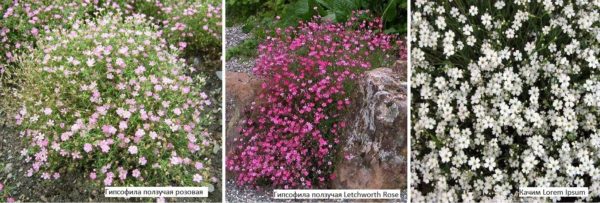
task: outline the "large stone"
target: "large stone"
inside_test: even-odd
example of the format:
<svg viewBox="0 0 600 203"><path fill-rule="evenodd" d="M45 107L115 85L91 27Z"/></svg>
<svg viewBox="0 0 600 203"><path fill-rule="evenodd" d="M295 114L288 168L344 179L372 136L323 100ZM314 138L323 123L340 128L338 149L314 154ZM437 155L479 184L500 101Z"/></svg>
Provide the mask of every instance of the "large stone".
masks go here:
<svg viewBox="0 0 600 203"><path fill-rule="evenodd" d="M403 60L397 60L394 65L393 67L393 71L397 74L399 75L401 80L406 81L408 73L407 68L407 61Z"/></svg>
<svg viewBox="0 0 600 203"><path fill-rule="evenodd" d="M363 78L359 80L357 89L353 97L354 107L345 119L349 123L342 136L342 146L338 155L340 160L336 165L334 173L336 177L331 186L337 189L404 189L406 185L407 137L407 106L406 99L407 91L406 83L401 80L402 76L394 70L386 68L381 68L366 72Z"/></svg>
<svg viewBox="0 0 600 203"><path fill-rule="evenodd" d="M246 107L255 101L256 96L259 94L261 81L255 77L247 73L227 72L226 75L226 97L227 101L226 116L227 121L226 132L226 155L230 155L234 147L235 141L240 135L241 126L239 121L242 119L243 113Z"/></svg>

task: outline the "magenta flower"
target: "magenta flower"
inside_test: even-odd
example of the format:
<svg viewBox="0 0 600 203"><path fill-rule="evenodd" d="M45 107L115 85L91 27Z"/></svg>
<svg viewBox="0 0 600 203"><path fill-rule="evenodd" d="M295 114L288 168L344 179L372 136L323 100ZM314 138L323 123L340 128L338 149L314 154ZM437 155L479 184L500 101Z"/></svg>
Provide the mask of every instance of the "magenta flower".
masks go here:
<svg viewBox="0 0 600 203"><path fill-rule="evenodd" d="M309 22L300 22L299 26L276 30L276 34L259 44L259 56L253 69L254 74L261 77L264 81L261 85L262 91L259 97L262 102L253 103L247 110L248 120L244 121L240 138L227 162L227 169L237 174L236 180L240 184L256 185L260 180L268 180L272 186L283 188L302 188L325 187L333 170L332 163L336 153L343 124L340 119L351 103L347 87L363 72L373 67L372 58L382 58L392 47L393 36L384 34L382 30L383 22L378 18L368 21L358 17L369 13L357 10L346 23L336 23L317 17Z"/></svg>

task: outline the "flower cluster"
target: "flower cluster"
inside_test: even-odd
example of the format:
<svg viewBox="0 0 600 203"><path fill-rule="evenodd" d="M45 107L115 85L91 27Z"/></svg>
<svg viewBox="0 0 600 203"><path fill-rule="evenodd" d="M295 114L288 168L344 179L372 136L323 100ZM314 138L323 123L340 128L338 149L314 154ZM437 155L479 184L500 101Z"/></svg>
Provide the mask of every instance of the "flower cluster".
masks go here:
<svg viewBox="0 0 600 203"><path fill-rule="evenodd" d="M276 34L265 41L259 46L259 54L253 73L263 79L262 90L257 102L251 104L247 110L247 119L243 121L242 137L237 141L233 156L228 157L227 164L228 170L236 174L238 184L262 185L267 184L275 187L294 188L314 188L325 187L331 178L336 147L339 141L338 135L345 124L340 117L351 103L348 90L361 72L380 65L386 59L385 52L391 49L393 36L382 33L382 23L380 19L364 20L363 16L368 16L368 11L358 11L346 23L333 23L318 16L309 22L300 22L299 26L276 30Z"/></svg>
<svg viewBox="0 0 600 203"><path fill-rule="evenodd" d="M16 62L16 56L21 52L25 50L31 50L34 45L36 40L43 36L49 29L65 25L75 20L83 17L96 6L93 2L73 1L61 1L43 3L27 1L4 1L0 5L0 40L3 44L0 47L0 73L4 73L8 64Z"/></svg>
<svg viewBox="0 0 600 203"><path fill-rule="evenodd" d="M210 186L210 159L214 144L205 127L212 122L205 110L211 103L207 95L199 91L199 86L183 72L187 67L182 59L177 58L177 47L169 47L156 28L146 21L143 15L122 16L110 13L95 20L74 21L70 29L55 29L40 41L36 49L20 61L21 69L17 76L23 80L17 93L22 105L14 119L21 131L19 136L28 142L29 146L20 152L32 166L25 174L47 180L57 179L68 173L83 171L86 178L106 186L122 185L135 186L176 185Z"/></svg>
<svg viewBox="0 0 600 203"><path fill-rule="evenodd" d="M3 45L0 45L0 97L5 98L10 97L14 87L18 79L12 76L12 69L18 69L17 56L31 52L34 48L37 40L43 37L50 29L54 29L60 27L68 27L68 25L78 19L88 18L91 12L110 3L110 1L105 1L102 5L96 1L69 1L65 0L49 1L30 1L32 0L16 1L3 1L0 4L0 41ZM13 109L9 109L10 105L8 99L0 100L0 122L6 122L6 116L2 113Z"/></svg>
<svg viewBox="0 0 600 203"><path fill-rule="evenodd" d="M177 47L184 56L196 56L200 54L219 59L221 44L221 14L220 1L213 0L207 1L150 0L108 0L104 1L82 0L57 0L53 1L11 0L0 3L0 40L2 44L0 48L0 97L12 97L11 93L14 91L15 83L20 83L19 78L14 77L11 69L18 69L17 56L32 52L36 45L36 41L43 38L53 29L62 28L68 29L77 20L91 19L103 13L112 12L120 12L128 15L139 14L144 14L156 24L158 25L163 38L167 39L168 43ZM12 111L10 101L0 101L0 116L3 112ZM0 122L4 122L3 115Z"/></svg>
<svg viewBox="0 0 600 203"><path fill-rule="evenodd" d="M162 29L163 34L169 43L176 46L187 55L200 53L207 54L214 54L217 58L221 56L214 53L220 53L221 45L221 31L222 27L221 16L221 0L186 1L174 0L150 0L140 1L130 0L132 4L136 4L134 12L142 13L153 17L156 22Z"/></svg>
<svg viewBox="0 0 600 203"><path fill-rule="evenodd" d="M412 197L414 202L459 201L517 201L520 187L589 187L590 195L584 200L599 200L600 192L600 65L600 26L599 1L530 1L526 0L506 1L432 1L416 0L413 5L412 22L412 108Z"/></svg>

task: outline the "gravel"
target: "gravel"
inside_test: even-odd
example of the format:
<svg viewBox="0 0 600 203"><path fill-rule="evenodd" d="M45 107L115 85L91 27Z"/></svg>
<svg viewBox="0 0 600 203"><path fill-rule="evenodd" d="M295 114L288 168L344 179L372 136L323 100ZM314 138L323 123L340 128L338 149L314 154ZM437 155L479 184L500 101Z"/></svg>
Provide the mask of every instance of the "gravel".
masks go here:
<svg viewBox="0 0 600 203"><path fill-rule="evenodd" d="M226 194L226 198L228 202L276 202L273 198L272 190L262 190L254 189L237 185L233 180L228 180L226 186L227 193Z"/></svg>
<svg viewBox="0 0 600 203"><path fill-rule="evenodd" d="M274 199L272 189L258 189L241 186L238 186L233 180L229 179L226 185L227 189L226 198L227 202L406 202L407 195L405 190L401 190L401 195L402 199L386 200L322 200L290 200Z"/></svg>
<svg viewBox="0 0 600 203"><path fill-rule="evenodd" d="M253 67L255 63L255 58L247 58L233 57L228 59L226 68L228 71L237 72L251 73ZM240 24L235 26L229 27L226 28L226 41L227 39L226 48L228 49L236 46L240 44L245 40L251 37L251 35L243 32Z"/></svg>
<svg viewBox="0 0 600 203"><path fill-rule="evenodd" d="M250 37L251 35L243 32L242 27L241 25L238 25L230 27L226 27L226 49L228 49L236 46L240 44L246 39Z"/></svg>
<svg viewBox="0 0 600 203"><path fill-rule="evenodd" d="M229 71L236 72L251 73L255 63L254 59L247 59L243 58L233 57L234 58L230 58L227 62L227 70Z"/></svg>

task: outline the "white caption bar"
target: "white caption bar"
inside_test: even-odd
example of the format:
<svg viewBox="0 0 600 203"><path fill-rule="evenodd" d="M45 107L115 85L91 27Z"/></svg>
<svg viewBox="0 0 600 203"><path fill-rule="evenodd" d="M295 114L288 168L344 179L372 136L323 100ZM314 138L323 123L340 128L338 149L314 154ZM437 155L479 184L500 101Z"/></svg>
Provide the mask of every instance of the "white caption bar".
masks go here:
<svg viewBox="0 0 600 203"><path fill-rule="evenodd" d="M520 197L586 197L589 195L589 191L587 187L524 187L519 189L519 193Z"/></svg>
<svg viewBox="0 0 600 203"><path fill-rule="evenodd" d="M405 198L401 192L401 190L274 190L274 199L401 199Z"/></svg>
<svg viewBox="0 0 600 203"><path fill-rule="evenodd" d="M208 187L105 187L105 197L208 197Z"/></svg>

